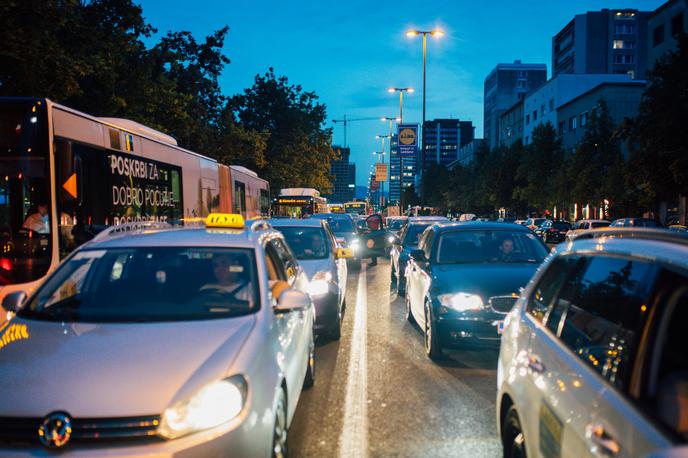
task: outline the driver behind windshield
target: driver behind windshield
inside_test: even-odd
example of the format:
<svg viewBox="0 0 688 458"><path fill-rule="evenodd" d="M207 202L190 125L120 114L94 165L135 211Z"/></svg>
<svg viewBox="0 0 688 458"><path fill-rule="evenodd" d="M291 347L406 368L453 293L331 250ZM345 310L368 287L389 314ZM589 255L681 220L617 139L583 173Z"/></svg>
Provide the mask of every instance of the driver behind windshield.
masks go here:
<svg viewBox="0 0 688 458"><path fill-rule="evenodd" d="M322 235L319 231L310 231L310 233L303 242L303 254L309 257L317 258L321 258L326 256L326 250L324 242Z"/></svg>
<svg viewBox="0 0 688 458"><path fill-rule="evenodd" d="M509 237L506 237L502 239L498 249L498 255L496 259L500 261L507 262L512 261L514 256L514 243L513 239Z"/></svg>
<svg viewBox="0 0 688 458"><path fill-rule="evenodd" d="M214 254L212 260L212 269L216 282L206 284L201 287L199 291L204 292L216 292L231 295L238 300L245 301L250 301L252 296L252 289L250 279L246 279L244 273L246 269L239 257L227 254Z"/></svg>

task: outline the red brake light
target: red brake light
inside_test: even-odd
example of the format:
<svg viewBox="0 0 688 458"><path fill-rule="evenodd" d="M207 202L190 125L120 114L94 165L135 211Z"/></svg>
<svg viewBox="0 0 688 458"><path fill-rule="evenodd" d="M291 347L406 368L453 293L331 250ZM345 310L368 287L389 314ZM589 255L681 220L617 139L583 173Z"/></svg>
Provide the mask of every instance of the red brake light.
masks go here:
<svg viewBox="0 0 688 458"><path fill-rule="evenodd" d="M8 271L11 271L13 268L12 262L9 259L5 258L0 258L0 269Z"/></svg>

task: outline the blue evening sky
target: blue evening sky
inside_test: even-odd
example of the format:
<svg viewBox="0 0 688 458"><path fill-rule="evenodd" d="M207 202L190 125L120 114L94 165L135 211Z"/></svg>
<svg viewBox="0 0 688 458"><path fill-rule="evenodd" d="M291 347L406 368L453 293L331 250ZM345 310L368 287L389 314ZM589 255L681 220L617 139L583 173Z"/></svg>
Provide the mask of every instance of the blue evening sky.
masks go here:
<svg viewBox="0 0 688 458"><path fill-rule="evenodd" d="M332 119L390 116L398 114L398 96L387 92L389 86L411 86L417 91L404 99L404 122L421 121L422 55L420 38L408 39L403 32L410 27L426 29L441 27L447 34L440 39L428 38L426 118L451 117L474 121L477 139L483 137L483 83L486 76L497 63L518 60L529 63L545 63L551 73L551 38L576 14L608 8L635 8L650 11L662 4L663 0L492 0L365 1L293 0L209 0L190 2L163 0L140 0L145 18L162 33L172 30L190 30L198 40L227 24L230 28L224 50L231 60L220 80L225 94L232 95L251 85L256 74L263 73L270 67L306 89L315 91L327 106L329 127ZM349 123L347 130L347 138L357 170L357 185L364 185L375 158L371 152L380 150L380 142L374 135L388 133L389 124L374 120ZM334 144L343 143L343 127L338 123L334 128Z"/></svg>

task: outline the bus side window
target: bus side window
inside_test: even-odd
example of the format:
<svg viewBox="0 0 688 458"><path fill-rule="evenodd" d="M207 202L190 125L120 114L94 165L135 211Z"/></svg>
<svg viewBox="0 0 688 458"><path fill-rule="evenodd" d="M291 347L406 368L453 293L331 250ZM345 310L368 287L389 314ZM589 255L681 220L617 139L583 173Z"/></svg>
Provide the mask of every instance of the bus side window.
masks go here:
<svg viewBox="0 0 688 458"><path fill-rule="evenodd" d="M245 214L246 208L246 184L237 180L235 183L235 213Z"/></svg>

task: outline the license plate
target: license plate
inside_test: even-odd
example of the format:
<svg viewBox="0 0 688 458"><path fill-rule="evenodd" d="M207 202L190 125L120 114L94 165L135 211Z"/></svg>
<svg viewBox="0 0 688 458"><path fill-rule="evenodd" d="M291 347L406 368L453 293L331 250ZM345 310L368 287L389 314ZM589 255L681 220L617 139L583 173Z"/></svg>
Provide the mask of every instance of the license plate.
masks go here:
<svg viewBox="0 0 688 458"><path fill-rule="evenodd" d="M500 320L502 321L498 321L497 326L496 324L498 334L503 334L504 330L504 320Z"/></svg>

